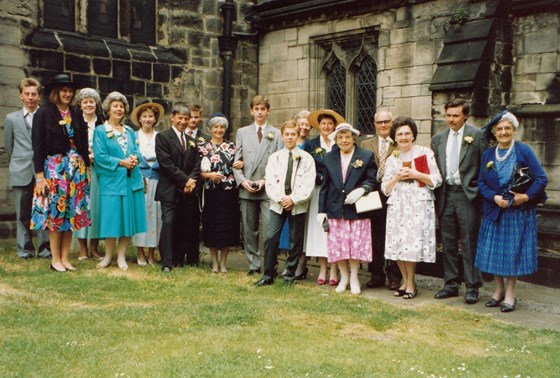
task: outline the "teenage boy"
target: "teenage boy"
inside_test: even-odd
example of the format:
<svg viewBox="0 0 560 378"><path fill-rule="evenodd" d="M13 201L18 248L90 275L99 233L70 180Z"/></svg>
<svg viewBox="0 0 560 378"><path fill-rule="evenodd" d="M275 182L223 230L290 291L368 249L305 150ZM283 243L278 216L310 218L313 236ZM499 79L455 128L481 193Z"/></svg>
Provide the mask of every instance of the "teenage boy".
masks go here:
<svg viewBox="0 0 560 378"><path fill-rule="evenodd" d="M299 259L303 251L303 246L305 218L316 175L314 159L310 154L300 149L297 145L300 128L294 120L289 120L282 125L281 130L284 148L272 154L267 162L265 178L266 184L266 192L270 200L270 219L266 230L264 268L264 273L262 277L255 285L262 286L273 284L276 270L279 240L284 223L288 219L289 229L289 252L285 264L285 270L283 276L284 281L291 285L294 281Z"/></svg>
<svg viewBox="0 0 560 378"><path fill-rule="evenodd" d="M205 134L199 127L202 121L202 106L198 104L193 104L189 106L190 116L186 131L187 135L195 139L197 143L203 142L209 139L209 135Z"/></svg>
<svg viewBox="0 0 560 378"><path fill-rule="evenodd" d="M7 114L5 121L4 138L5 147L9 162L9 185L13 188L15 200L16 214L16 239L17 257L22 258L30 258L35 256L35 250L30 229L30 224L32 209L33 191L35 183L35 179L32 159L33 153L31 135L31 128L34 115L38 109L41 85L35 78L24 78L19 85L19 97L23 104L23 108L15 112ZM37 230L38 256L44 258L51 258L48 230Z"/></svg>
<svg viewBox="0 0 560 378"><path fill-rule="evenodd" d="M268 98L257 94L250 103L250 111L254 119L252 124L241 128L237 131L236 140L237 151L235 157L235 161L242 160L244 164L243 169L234 169L234 174L236 181L240 188L239 192L243 231L244 250L249 263L248 275L260 274L261 264L259 250L259 220L262 221L263 230L266 230L269 218L269 201L265 191L265 170L269 157L280 148L280 132L266 121L270 110L270 104Z"/></svg>

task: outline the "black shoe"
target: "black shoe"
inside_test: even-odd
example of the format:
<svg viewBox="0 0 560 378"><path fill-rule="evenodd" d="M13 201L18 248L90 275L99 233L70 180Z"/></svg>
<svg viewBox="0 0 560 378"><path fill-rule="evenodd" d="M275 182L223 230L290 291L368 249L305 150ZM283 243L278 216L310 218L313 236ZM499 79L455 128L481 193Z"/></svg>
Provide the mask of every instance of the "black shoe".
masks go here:
<svg viewBox="0 0 560 378"><path fill-rule="evenodd" d="M478 293L473 291L470 291L465 294L464 299L467 304L474 304L478 302Z"/></svg>
<svg viewBox="0 0 560 378"><path fill-rule="evenodd" d="M163 273L169 274L171 272L171 268L169 267L163 267L162 270Z"/></svg>
<svg viewBox="0 0 560 378"><path fill-rule="evenodd" d="M248 276L252 276L253 275L258 274L260 273L260 269L250 269L247 273Z"/></svg>
<svg viewBox="0 0 560 378"><path fill-rule="evenodd" d="M434 295L434 298L439 299L444 299L458 296L458 291L451 291L447 289L442 289Z"/></svg>
<svg viewBox="0 0 560 378"><path fill-rule="evenodd" d="M366 283L366 287L369 288L374 288L381 287L385 285L385 278L372 278L371 280Z"/></svg>
<svg viewBox="0 0 560 378"><path fill-rule="evenodd" d="M286 276L284 277L283 278L283 283L286 285L291 286L289 285L294 285L295 281L298 278Z"/></svg>
<svg viewBox="0 0 560 378"><path fill-rule="evenodd" d="M305 280L307 277L308 272L308 268L307 266L302 269L302 273L298 275L295 276L295 280Z"/></svg>
<svg viewBox="0 0 560 378"><path fill-rule="evenodd" d="M495 307L499 307L500 305L503 300L503 298L499 300L497 300L492 297L491 296L490 300L485 303L485 307L490 307L488 308Z"/></svg>
<svg viewBox="0 0 560 378"><path fill-rule="evenodd" d="M513 312L515 309L516 304L516 300L515 299L513 304L511 304L504 302L501 305L501 309L500 307L501 312L506 313Z"/></svg>
<svg viewBox="0 0 560 378"><path fill-rule="evenodd" d="M274 282L275 281L271 278L261 278L260 280L254 283L254 285L259 287L264 286L272 285Z"/></svg>

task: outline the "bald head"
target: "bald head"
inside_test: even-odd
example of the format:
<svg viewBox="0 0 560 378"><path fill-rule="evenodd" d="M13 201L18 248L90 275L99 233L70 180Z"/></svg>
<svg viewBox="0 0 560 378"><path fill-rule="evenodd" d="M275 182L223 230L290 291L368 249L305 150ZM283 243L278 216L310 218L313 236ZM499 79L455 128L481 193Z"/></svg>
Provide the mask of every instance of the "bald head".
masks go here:
<svg viewBox="0 0 560 378"><path fill-rule="evenodd" d="M393 117L391 112L385 109L379 109L375 114L374 119L374 123L377 135L382 138L386 138L389 136L391 127L392 127L392 123Z"/></svg>

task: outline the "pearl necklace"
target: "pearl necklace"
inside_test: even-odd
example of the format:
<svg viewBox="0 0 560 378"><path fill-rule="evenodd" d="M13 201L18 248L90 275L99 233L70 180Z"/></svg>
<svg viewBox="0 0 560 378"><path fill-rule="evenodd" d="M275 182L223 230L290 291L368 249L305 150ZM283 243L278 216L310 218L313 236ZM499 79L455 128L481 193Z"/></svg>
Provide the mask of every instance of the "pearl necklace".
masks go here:
<svg viewBox="0 0 560 378"><path fill-rule="evenodd" d="M502 161L506 160L510 154L512 152L515 141L516 140L512 140L512 142L506 153L503 157L500 157L498 151L499 149L497 145L495 151L495 156L496 160L501 162Z"/></svg>

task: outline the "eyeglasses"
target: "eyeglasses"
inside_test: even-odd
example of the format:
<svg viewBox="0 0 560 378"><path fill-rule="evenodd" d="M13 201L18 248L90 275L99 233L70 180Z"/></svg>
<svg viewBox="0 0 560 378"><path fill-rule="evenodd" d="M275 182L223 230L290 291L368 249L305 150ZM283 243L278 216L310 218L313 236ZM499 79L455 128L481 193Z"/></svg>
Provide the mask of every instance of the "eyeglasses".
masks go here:
<svg viewBox="0 0 560 378"><path fill-rule="evenodd" d="M388 124L392 122L392 120L382 120L378 121L375 121L375 124L380 125L384 124Z"/></svg>

